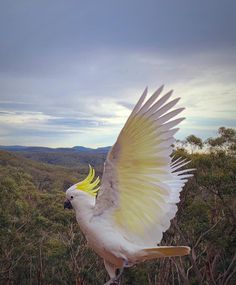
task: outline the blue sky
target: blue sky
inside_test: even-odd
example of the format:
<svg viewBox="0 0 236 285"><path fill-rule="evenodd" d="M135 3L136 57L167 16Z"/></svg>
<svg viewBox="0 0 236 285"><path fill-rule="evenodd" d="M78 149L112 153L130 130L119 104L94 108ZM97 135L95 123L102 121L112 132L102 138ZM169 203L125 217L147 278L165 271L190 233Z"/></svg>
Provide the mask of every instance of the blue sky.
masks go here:
<svg viewBox="0 0 236 285"><path fill-rule="evenodd" d="M55 147L81 145L93 147L112 145L131 110L145 87L149 86L150 93L164 83L166 92L174 88L174 96L182 98L178 106L187 107L183 115L187 118L181 125L177 138L181 139L192 133L204 138L216 135L217 128L221 126L236 127L236 16L236 1L205 0L191 1L176 0L148 1L128 0L113 1L109 0L91 1L54 0L46 1L11 0L0 2L0 145L38 145Z"/></svg>

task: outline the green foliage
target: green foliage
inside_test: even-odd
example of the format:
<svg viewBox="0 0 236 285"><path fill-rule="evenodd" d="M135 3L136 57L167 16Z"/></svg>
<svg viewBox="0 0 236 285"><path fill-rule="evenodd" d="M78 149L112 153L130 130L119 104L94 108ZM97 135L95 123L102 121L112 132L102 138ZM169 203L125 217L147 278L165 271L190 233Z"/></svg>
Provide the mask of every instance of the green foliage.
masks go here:
<svg viewBox="0 0 236 285"><path fill-rule="evenodd" d="M186 138L186 142L193 146L197 146L197 147L201 148L203 147L203 143L201 138L197 137L194 135L190 135Z"/></svg>
<svg viewBox="0 0 236 285"><path fill-rule="evenodd" d="M225 139L222 137L219 137L215 138L210 138L207 140L208 144L212 147L218 147L222 146L225 142Z"/></svg>
<svg viewBox="0 0 236 285"><path fill-rule="evenodd" d="M1 151L0 158L0 284L72 284L95 285L104 284L107 277L102 261L92 250L88 248L76 222L74 212L63 209L64 191L71 185L79 181L87 175L88 168L87 163L92 163L101 176L104 157L76 157L72 159L68 156L53 154L54 161L46 161L53 158L48 154L40 154L30 155L30 159L19 154ZM204 284L231 285L236 284L234 271L236 266L234 257L236 240L236 202L235 198L236 184L236 160L233 152L227 150L234 144L235 134L231 129L220 128L219 135L212 144L208 142L215 151L200 153L195 152L191 154L184 148L178 148L173 154L174 158L183 157L191 160L190 167L196 169L194 176L189 181L181 194L178 213L170 228L164 235L161 245L189 245L192 249L191 256L182 258L162 259L141 264L125 270L121 283L125 285L138 284L148 285L165 284ZM203 146L198 138L192 135L187 138L187 142L195 148ZM38 161L57 162L61 165L51 165Z"/></svg>
<svg viewBox="0 0 236 285"><path fill-rule="evenodd" d="M236 138L236 131L232 128L230 128L220 127L218 131L219 135L223 138L226 140L224 141L230 142L234 141Z"/></svg>
<svg viewBox="0 0 236 285"><path fill-rule="evenodd" d="M220 127L218 130L218 137L214 138L208 138L206 141L206 143L210 146L210 150L213 152L227 152L228 154L235 155L236 151L236 130L231 128Z"/></svg>
<svg viewBox="0 0 236 285"><path fill-rule="evenodd" d="M88 258L84 261L80 258L85 250L85 242L82 237L75 219L74 213L63 209L63 204L65 197L63 190L65 183L73 184L81 179L80 174L70 169L38 163L7 152L0 152L0 254L0 284L73 284L86 272ZM91 264L98 260L98 257L90 251L88 255L92 256ZM96 279L97 274L86 273L86 276L92 276ZM83 261L86 268L81 268L78 263ZM77 261L77 255L73 256L79 250L80 257Z"/></svg>

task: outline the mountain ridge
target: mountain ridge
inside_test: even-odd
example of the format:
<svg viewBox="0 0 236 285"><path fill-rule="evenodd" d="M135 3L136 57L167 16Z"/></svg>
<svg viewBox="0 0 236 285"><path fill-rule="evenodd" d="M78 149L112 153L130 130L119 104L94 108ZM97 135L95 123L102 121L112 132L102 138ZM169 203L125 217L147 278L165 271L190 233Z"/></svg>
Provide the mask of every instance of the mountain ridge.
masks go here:
<svg viewBox="0 0 236 285"><path fill-rule="evenodd" d="M0 145L0 150L4 150L18 152L54 152L52 153L57 152L55 153L62 152L67 152L86 153L84 152L91 153L107 153L111 147L110 146L94 148L90 148L82 146L75 146L70 148L64 147L53 148L49 147L35 146L30 146L14 145L8 146Z"/></svg>

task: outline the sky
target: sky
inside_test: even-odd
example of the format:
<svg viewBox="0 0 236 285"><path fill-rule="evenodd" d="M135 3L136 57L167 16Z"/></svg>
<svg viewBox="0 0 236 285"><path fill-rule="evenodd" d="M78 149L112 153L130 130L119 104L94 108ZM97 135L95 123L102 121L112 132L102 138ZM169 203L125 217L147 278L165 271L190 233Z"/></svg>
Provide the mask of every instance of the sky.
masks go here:
<svg viewBox="0 0 236 285"><path fill-rule="evenodd" d="M204 139L216 135L219 126L236 127L236 15L236 0L124 0L115 1L109 0L49 0L10 0L6 1L0 0L0 145L16 145L62 147L71 147L77 145L96 147L112 145L131 111L146 86L148 86L150 94L161 85L165 84L165 92L174 89L174 97L182 97L178 105L186 108L183 114L187 119L181 124L176 138L183 139L190 134L194 134Z"/></svg>

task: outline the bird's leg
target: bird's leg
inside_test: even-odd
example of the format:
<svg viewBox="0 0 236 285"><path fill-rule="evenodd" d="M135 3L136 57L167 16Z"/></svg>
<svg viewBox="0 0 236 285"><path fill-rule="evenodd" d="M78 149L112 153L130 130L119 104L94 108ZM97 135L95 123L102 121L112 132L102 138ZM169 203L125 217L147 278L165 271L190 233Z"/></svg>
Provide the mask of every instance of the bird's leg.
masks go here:
<svg viewBox="0 0 236 285"><path fill-rule="evenodd" d="M116 272L117 274L115 278L116 278L117 281L119 281L121 277L122 273L123 275L124 267L121 268L117 269ZM117 272L117 271L118 271L119 272Z"/></svg>
<svg viewBox="0 0 236 285"><path fill-rule="evenodd" d="M111 279L109 281L104 284L105 285L119 285L120 283L121 282Z"/></svg>
<svg viewBox="0 0 236 285"><path fill-rule="evenodd" d="M120 268L118 268L112 264L108 262L105 260L104 259L104 264L107 271L110 277L110 280L103 285L110 285L114 284L119 285L120 283L119 281L124 269L124 267Z"/></svg>

